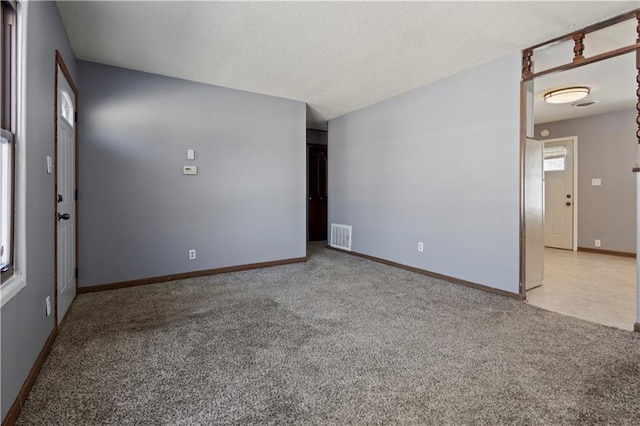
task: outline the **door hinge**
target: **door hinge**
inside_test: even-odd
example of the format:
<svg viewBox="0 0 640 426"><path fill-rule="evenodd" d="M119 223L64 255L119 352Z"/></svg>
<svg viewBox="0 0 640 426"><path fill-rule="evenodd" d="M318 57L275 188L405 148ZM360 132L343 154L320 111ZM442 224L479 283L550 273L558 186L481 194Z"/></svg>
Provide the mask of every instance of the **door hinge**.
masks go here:
<svg viewBox="0 0 640 426"><path fill-rule="evenodd" d="M77 266L74 270L74 275L75 279L78 279L78 270Z"/></svg>
<svg viewBox="0 0 640 426"><path fill-rule="evenodd" d="M78 189L74 190L74 197L75 201L78 201L78 190L76 190Z"/></svg>
<svg viewBox="0 0 640 426"><path fill-rule="evenodd" d="M74 113L74 122L77 123L78 123L78 113L76 110Z"/></svg>

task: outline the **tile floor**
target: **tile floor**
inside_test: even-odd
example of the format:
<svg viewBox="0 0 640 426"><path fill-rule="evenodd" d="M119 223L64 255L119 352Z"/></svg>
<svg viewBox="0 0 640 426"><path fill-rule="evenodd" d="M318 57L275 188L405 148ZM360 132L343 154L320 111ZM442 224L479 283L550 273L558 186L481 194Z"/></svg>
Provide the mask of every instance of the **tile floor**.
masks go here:
<svg viewBox="0 0 640 426"><path fill-rule="evenodd" d="M541 308L590 321L627 330L633 330L636 314L636 259L613 256L546 248L545 249L544 259L545 263L543 286L527 291L527 303Z"/></svg>

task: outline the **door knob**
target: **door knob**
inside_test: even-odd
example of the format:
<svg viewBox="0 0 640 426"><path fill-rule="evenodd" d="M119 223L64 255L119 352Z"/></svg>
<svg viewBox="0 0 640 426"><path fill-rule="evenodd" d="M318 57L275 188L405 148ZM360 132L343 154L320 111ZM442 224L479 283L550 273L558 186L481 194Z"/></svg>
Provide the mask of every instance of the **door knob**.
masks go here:
<svg viewBox="0 0 640 426"><path fill-rule="evenodd" d="M566 202L567 207L568 206L571 206L571 202Z"/></svg>
<svg viewBox="0 0 640 426"><path fill-rule="evenodd" d="M70 215L69 213L65 213L63 214L57 213L57 219L60 220L68 220L70 219Z"/></svg>
<svg viewBox="0 0 640 426"><path fill-rule="evenodd" d="M569 195L568 193L566 196L567 199L570 199L571 197L570 193Z"/></svg>

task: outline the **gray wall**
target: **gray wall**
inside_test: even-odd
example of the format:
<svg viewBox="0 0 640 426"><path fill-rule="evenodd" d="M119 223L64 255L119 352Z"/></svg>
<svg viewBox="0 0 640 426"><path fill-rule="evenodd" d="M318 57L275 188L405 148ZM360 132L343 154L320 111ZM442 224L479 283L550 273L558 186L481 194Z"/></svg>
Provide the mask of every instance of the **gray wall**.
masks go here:
<svg viewBox="0 0 640 426"><path fill-rule="evenodd" d="M1 308L1 411L3 420L17 395L45 342L54 327L54 315L45 317L45 297L50 296L53 303L55 289L54 274L54 174L46 175L45 155L54 155L54 136L55 50L60 50L75 81L76 71L75 60L55 4L51 2L30 2L28 10L26 105L26 133L22 139L26 153L26 216L27 284L17 295Z"/></svg>
<svg viewBox="0 0 640 426"><path fill-rule="evenodd" d="M79 61L80 118L79 275L80 287L222 267L301 257L306 255L305 148L305 103L86 62ZM182 165L198 166L197 176L182 175ZM196 150L196 161L186 161L187 148ZM188 249L197 249L197 260L188 260Z"/></svg>
<svg viewBox="0 0 640 426"><path fill-rule="evenodd" d="M347 115L329 121L329 222L353 225L353 251L516 293L519 285L519 104L520 54L505 57ZM417 241L425 242L424 253L417 252Z"/></svg>
<svg viewBox="0 0 640 426"><path fill-rule="evenodd" d="M631 170L635 167L635 155L637 126L636 122L637 114L636 110L625 110L577 119L537 125L535 133L540 140L553 139L568 136L578 136L577 150L578 154L578 247L595 248L594 239L601 239L600 249L636 253L636 188L635 177ZM602 178L602 186L598 187L591 184L592 178ZM542 128L550 129L550 135L544 138L539 135Z"/></svg>

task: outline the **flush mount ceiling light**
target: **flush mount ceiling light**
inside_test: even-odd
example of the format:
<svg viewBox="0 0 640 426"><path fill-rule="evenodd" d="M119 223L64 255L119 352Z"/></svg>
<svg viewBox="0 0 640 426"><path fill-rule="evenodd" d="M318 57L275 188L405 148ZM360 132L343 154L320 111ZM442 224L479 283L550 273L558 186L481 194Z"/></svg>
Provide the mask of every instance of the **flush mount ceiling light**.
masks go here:
<svg viewBox="0 0 640 426"><path fill-rule="evenodd" d="M590 91L589 87L570 87L551 91L544 94L544 100L548 103L557 104L561 104L574 102L582 99L589 95Z"/></svg>

